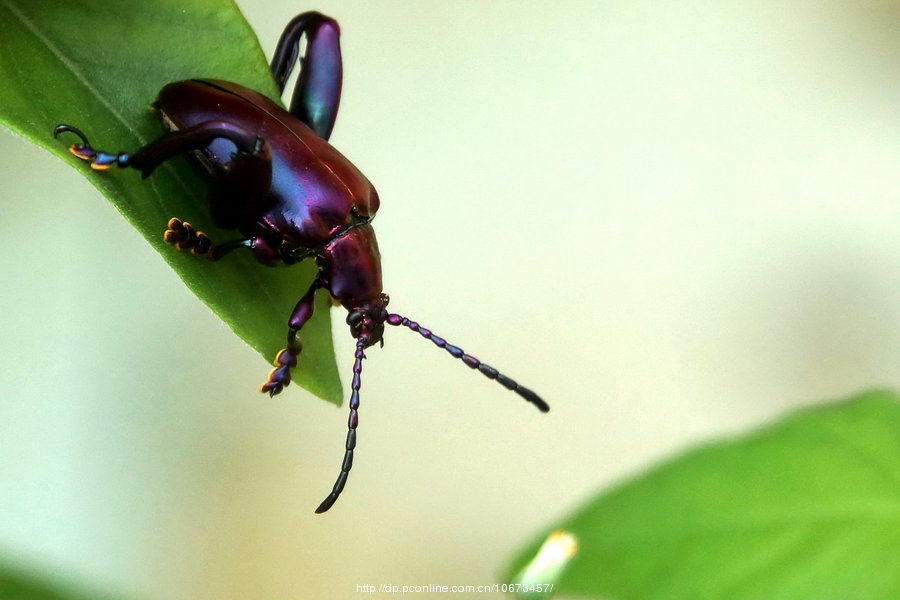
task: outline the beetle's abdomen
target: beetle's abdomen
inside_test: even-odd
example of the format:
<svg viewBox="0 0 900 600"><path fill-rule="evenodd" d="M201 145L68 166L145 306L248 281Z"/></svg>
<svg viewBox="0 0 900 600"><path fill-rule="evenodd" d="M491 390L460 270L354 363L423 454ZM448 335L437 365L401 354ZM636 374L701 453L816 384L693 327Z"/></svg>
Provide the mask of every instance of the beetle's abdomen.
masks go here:
<svg viewBox="0 0 900 600"><path fill-rule="evenodd" d="M371 217L378 209L378 197L371 183L351 162L294 116L261 94L233 83L214 80L188 80L169 84L161 90L156 105L166 126L171 129L180 129L211 120L227 121L260 135L269 145L272 158L272 188L268 204L256 218L256 224L293 247L306 248L324 243L353 220L354 214ZM205 163L213 172L224 167L236 149L230 141L219 139L204 150Z"/></svg>

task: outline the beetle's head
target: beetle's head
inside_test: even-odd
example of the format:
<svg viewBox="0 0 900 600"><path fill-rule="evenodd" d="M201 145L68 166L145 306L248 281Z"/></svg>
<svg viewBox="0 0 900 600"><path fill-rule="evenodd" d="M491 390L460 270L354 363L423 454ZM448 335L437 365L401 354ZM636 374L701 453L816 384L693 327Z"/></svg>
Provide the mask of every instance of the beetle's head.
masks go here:
<svg viewBox="0 0 900 600"><path fill-rule="evenodd" d="M361 303L355 303L351 306L347 306L349 312L346 321L350 328L352 336L357 339L365 339L365 348L379 342L383 343L384 324L387 317L386 307L390 298L385 294L380 294L379 296Z"/></svg>

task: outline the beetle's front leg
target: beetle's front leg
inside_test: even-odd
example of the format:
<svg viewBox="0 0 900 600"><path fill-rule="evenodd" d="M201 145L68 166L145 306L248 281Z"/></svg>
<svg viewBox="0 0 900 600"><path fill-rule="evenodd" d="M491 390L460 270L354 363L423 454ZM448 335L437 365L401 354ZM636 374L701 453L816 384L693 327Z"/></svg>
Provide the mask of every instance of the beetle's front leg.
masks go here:
<svg viewBox="0 0 900 600"><path fill-rule="evenodd" d="M267 393L273 396L281 392L291 382L291 369L297 365L298 357L302 350L302 344L298 336L300 329L307 323L314 313L314 300L315 292L323 285L317 276L308 290L294 308L288 323L289 327L287 339L287 346L278 353L274 361L275 367L268 375L267 379L260 387L260 392Z"/></svg>

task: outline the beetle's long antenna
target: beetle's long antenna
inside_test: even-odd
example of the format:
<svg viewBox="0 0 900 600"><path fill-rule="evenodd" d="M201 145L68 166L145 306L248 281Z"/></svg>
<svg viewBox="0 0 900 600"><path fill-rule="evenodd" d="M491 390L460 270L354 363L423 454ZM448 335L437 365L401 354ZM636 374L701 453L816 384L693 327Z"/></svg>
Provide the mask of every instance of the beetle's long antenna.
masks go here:
<svg viewBox="0 0 900 600"><path fill-rule="evenodd" d="M465 353L461 348L450 344L440 337L415 322L396 314L389 314L386 319L387 324L398 326L404 326L418 333L449 353L453 357L459 359L472 369L476 369L488 378L493 379L508 389L516 393L527 401L535 405L541 412L549 412L549 405L534 392L499 372L494 368L482 362L475 357Z"/></svg>
<svg viewBox="0 0 900 600"><path fill-rule="evenodd" d="M353 372L354 373L351 386L351 396L349 404L350 412L348 423L348 432L345 447L345 451L340 473L331 492L315 511L317 513L322 513L330 509L336 501L344 488L350 471L352 467L353 455L356 443L356 430L358 422L359 393L361 382L362 361L365 357L364 352L368 339L366 336L361 336L357 342Z"/></svg>

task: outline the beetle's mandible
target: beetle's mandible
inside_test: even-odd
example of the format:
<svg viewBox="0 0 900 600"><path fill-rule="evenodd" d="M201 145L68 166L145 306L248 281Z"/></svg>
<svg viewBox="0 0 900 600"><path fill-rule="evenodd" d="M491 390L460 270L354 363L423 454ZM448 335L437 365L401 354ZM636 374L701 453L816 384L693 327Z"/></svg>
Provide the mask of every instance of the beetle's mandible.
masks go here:
<svg viewBox="0 0 900 600"><path fill-rule="evenodd" d="M315 260L319 273L288 319L287 346L275 356L275 366L260 389L274 396L288 385L302 349L298 333L313 314L315 293L322 287L349 311L346 321L356 342L345 452L339 475L332 490L315 512L328 511L342 492L351 469L356 441L362 365L365 349L382 341L385 324L407 327L545 412L550 408L537 394L406 317L387 312L388 297L382 290L380 255L371 221L379 207L379 196L365 176L327 141L336 118L342 87L342 65L338 25L334 20L314 11L294 17L282 34L271 63L272 74L281 92L297 61L302 68L287 111L260 93L227 81L195 79L166 84L153 105L168 132L133 153L109 153L94 149L80 129L64 124L55 127L54 134L69 132L81 138L69 150L98 170L115 167L137 169L147 178L163 161L191 151L210 174L210 213L220 227L239 230L240 237L217 245L188 223L172 217L163 236L166 242L216 261L236 248L248 248L262 264L289 264L308 258ZM300 42L305 39L306 49L300 57Z"/></svg>

